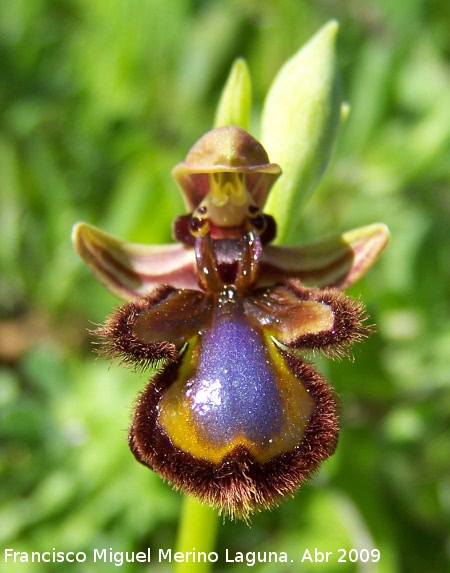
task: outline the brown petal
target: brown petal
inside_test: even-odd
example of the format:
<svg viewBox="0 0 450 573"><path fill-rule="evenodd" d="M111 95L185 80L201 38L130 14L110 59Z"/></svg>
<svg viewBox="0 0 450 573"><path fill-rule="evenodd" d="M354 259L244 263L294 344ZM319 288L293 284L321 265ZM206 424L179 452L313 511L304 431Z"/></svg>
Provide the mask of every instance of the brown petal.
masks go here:
<svg viewBox="0 0 450 573"><path fill-rule="evenodd" d="M258 285L273 284L289 278L298 278L305 286L332 287L344 290L356 283L371 268L387 245L390 237L389 230L384 224L378 223L356 229L343 234L320 240L311 244L298 247L286 247L267 245L264 249L262 258L260 279Z"/></svg>
<svg viewBox="0 0 450 573"><path fill-rule="evenodd" d="M107 320L105 324L93 332L102 340L99 353L141 370L162 360L174 361L186 342L209 324L211 312L209 299L202 292L190 290L175 290L169 287L162 287L146 297L129 301L116 309Z"/></svg>
<svg viewBox="0 0 450 573"><path fill-rule="evenodd" d="M334 289L305 288L298 280L291 280L283 284L256 291L245 300L247 314L251 320L256 322L277 341L289 348L301 350L322 350L331 357L338 357L347 354L352 344L371 334L373 328L364 325L366 316L363 304Z"/></svg>
<svg viewBox="0 0 450 573"><path fill-rule="evenodd" d="M72 237L75 249L85 262L97 279L114 295L124 300L144 296L155 289L163 285L167 285L177 289L182 288L200 290L197 280L195 257L193 249L177 244L172 245L150 246L126 242L85 223L79 223L74 226Z"/></svg>

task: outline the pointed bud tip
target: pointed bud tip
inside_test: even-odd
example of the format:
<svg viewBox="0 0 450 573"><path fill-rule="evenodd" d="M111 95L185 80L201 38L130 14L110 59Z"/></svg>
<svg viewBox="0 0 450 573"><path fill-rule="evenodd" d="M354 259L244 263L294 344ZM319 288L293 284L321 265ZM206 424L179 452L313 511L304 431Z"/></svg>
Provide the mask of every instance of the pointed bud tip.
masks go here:
<svg viewBox="0 0 450 573"><path fill-rule="evenodd" d="M232 71L233 71L237 74L243 74L248 72L248 67L244 58L240 57L239 57L235 59L235 60L232 67Z"/></svg>
<svg viewBox="0 0 450 573"><path fill-rule="evenodd" d="M339 23L337 20L333 19L326 23L322 29L325 33L326 30L331 37L332 37L337 35L339 28Z"/></svg>
<svg viewBox="0 0 450 573"><path fill-rule="evenodd" d="M344 124L348 119L350 115L351 111L351 107L349 103L347 102L342 102L340 109L340 119L342 124Z"/></svg>
<svg viewBox="0 0 450 573"><path fill-rule="evenodd" d="M80 253L79 247L80 245L80 238L83 231L86 226L86 223L79 221L72 226L71 237L72 243L77 253Z"/></svg>
<svg viewBox="0 0 450 573"><path fill-rule="evenodd" d="M247 130L249 124L251 108L252 90L250 74L246 62L243 58L239 58L234 61L227 80L218 103L214 121L214 127L232 124L237 125Z"/></svg>
<svg viewBox="0 0 450 573"><path fill-rule="evenodd" d="M319 29L311 38L308 44L313 44L320 41L334 49L339 29L339 24L337 20L331 20Z"/></svg>

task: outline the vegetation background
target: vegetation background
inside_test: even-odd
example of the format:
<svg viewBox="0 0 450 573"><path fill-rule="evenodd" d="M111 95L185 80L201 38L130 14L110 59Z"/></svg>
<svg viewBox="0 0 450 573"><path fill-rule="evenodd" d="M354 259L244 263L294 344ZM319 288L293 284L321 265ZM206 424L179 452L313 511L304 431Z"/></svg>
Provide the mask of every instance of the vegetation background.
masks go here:
<svg viewBox="0 0 450 573"><path fill-rule="evenodd" d="M412 573L448 571L450 547L450 300L449 230L450 120L450 4L442 0L420 0L357 2L282 0L203 1L199 0L0 0L0 438L0 547L24 551L71 550L90 552L94 547L125 551L173 547L181 500L159 477L136 463L127 448L126 434L132 403L146 379L93 357L87 327L102 320L117 302L93 279L70 247L71 224L82 219L129 240L158 244L171 241L171 220L184 209L169 170L184 157L189 147L210 127L219 94L235 56L246 57L252 74L255 100L254 135L264 94L281 64L331 17L341 21L338 51L351 117L342 131L329 170L304 212L298 214L298 243L380 220L390 225L393 241L375 268L350 293L365 300L379 332L355 350L355 363L323 361L321 366L342 399L342 432L338 452L296 497L275 510L257 515L250 526L228 522L220 527L218 551L286 551L299 562L305 548L336 552L338 548L379 548L382 560L375 564L256 564L253 571ZM59 564L6 566L5 571L61 571ZM112 564L87 564L62 567L73 572L110 571ZM168 564L124 565L122 571L168 571ZM215 571L248 571L247 566L221 562Z"/></svg>

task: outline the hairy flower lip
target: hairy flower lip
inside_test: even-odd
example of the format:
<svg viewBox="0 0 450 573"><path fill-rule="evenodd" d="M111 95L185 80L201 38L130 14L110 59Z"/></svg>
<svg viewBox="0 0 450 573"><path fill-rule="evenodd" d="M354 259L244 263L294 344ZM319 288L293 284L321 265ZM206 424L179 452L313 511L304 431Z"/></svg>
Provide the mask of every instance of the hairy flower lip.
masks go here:
<svg viewBox="0 0 450 573"><path fill-rule="evenodd" d="M317 404L303 442L292 450L281 454L264 464L256 463L246 448L239 446L229 453L219 465L200 459L193 461L189 454L174 445L167 434L156 430L159 399L167 386L176 375L179 368L177 361L168 365L166 377L159 376L149 383L139 397L129 436L129 446L137 461L159 473L177 489L192 495L209 504L231 519L238 518L248 522L250 514L276 506L285 498L294 495L299 485L315 472L323 461L333 454L337 446L339 430L337 408L333 390L317 371L311 368L296 356L286 354L285 357L292 369L303 379L307 378L308 391Z"/></svg>

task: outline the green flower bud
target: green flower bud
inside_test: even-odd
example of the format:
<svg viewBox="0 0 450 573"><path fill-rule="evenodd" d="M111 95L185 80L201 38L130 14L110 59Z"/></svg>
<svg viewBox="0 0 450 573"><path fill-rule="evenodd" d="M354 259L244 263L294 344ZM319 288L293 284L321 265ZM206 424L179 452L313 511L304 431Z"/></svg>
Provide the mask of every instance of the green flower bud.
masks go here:
<svg viewBox="0 0 450 573"><path fill-rule="evenodd" d="M335 50L335 43L338 27L337 22L333 21L325 26L281 68L268 93L263 110L261 140L268 153L270 160L282 165L283 173L275 185L265 210L276 218L279 226L279 240L283 241L289 238L296 220L292 215L292 211L298 211L308 198L326 167L329 160L340 117L341 101L339 76L336 63Z"/></svg>
<svg viewBox="0 0 450 573"><path fill-rule="evenodd" d="M214 123L214 127L226 125L235 125L247 130L250 118L252 93L251 80L246 62L242 59L237 59L234 63L220 98L216 112Z"/></svg>

